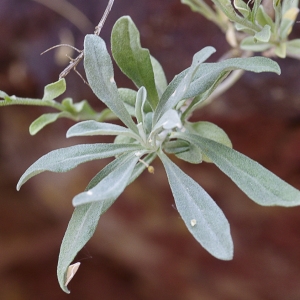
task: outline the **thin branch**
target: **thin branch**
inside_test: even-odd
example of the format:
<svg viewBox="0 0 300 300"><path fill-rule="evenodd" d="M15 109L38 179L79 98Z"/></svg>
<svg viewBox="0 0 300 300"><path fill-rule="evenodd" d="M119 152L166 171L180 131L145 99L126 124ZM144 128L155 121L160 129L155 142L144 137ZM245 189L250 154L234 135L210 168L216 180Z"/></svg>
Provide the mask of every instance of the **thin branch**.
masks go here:
<svg viewBox="0 0 300 300"><path fill-rule="evenodd" d="M113 5L114 1L115 0L109 0L109 2L103 15L99 23L96 27L94 33L95 34L99 36L100 34L100 32L104 24L111 9Z"/></svg>

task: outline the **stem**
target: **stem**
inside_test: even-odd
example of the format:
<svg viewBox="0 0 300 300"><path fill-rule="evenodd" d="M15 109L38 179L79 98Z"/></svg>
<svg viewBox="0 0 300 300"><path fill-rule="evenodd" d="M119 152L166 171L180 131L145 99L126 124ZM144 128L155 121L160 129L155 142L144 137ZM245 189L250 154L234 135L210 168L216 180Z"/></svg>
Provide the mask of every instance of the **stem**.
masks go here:
<svg viewBox="0 0 300 300"><path fill-rule="evenodd" d="M99 37L100 33L100 32L104 24L111 9L113 5L114 1L115 0L109 0L109 2L103 15L98 25L96 26L94 34L98 35Z"/></svg>

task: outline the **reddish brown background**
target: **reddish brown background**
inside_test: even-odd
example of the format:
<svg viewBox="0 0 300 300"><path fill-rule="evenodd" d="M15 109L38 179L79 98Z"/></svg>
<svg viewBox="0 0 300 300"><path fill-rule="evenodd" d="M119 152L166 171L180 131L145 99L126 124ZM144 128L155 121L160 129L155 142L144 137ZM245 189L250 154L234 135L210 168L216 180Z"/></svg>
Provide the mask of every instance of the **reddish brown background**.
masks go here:
<svg viewBox="0 0 300 300"><path fill-rule="evenodd" d="M56 266L60 243L73 209L71 203L72 197L84 189L89 180L107 161L87 163L68 173L62 174L45 173L30 180L18 193L15 189L18 179L30 164L50 150L78 143L103 141L103 139L65 139L65 131L74 123L62 119L33 137L27 131L32 121L47 109L28 107L8 107L0 109L0 271L0 299L9 300L117 299L130 300L296 300L300 299L300 208L260 207L248 199L231 181L212 165L204 164L192 166L179 162L180 166L206 189L224 211L230 223L235 247L234 259L229 262L219 261L208 254L187 231L176 210L161 163L155 162L156 175L145 174L127 189L108 212L102 216L96 234L76 258L83 263L70 285L71 295L66 295L60 290L56 277ZM197 118L214 122L223 128L232 140L234 148L256 160L296 187L300 189L300 65L298 60L278 60L283 75L247 73L234 87L208 107L197 113ZM56 65L53 52L40 56L41 52L51 46L59 43L58 35L61 29L68 28L74 34L76 46L81 50L84 34L60 15L34 1L16 0L0 0L0 89L19 96L41 97L45 84L55 81L63 67ZM218 50L211 60L217 60L227 49L226 42L217 28L181 4L179 0L137 0L117 1L101 35L109 42L110 30L116 18L129 13L140 29L142 42L163 65L170 81L176 73L189 66L194 53L209 44ZM101 105L76 74L72 73L67 77L68 95L79 101L85 98L90 100L95 109L102 109ZM106 4L106 0L75 1L68 1L83 11L93 24L97 24ZM133 86L116 70L116 80L119 86ZM300 36L300 23L293 32L294 36Z"/></svg>

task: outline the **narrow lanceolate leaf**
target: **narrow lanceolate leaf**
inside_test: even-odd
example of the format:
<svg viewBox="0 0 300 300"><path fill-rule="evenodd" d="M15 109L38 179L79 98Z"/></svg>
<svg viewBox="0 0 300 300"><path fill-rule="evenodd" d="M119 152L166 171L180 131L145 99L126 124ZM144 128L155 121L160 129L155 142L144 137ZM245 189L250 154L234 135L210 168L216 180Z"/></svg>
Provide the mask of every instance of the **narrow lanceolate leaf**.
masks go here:
<svg viewBox="0 0 300 300"><path fill-rule="evenodd" d="M114 78L113 68L111 59L107 51L105 43L98 35L90 34L85 36L84 47L84 65L87 78L90 85L93 91L100 100L104 102L123 123L134 132L137 133L137 129L119 96L118 90Z"/></svg>
<svg viewBox="0 0 300 300"><path fill-rule="evenodd" d="M154 124L160 119L165 112L174 107L175 107L178 102L183 99L186 98L185 95L188 90L193 79L197 71L202 63L211 55L216 51L213 47L205 47L194 55L191 67L181 76L176 79L176 84L170 84L163 94L161 99L155 112L153 120Z"/></svg>
<svg viewBox="0 0 300 300"><path fill-rule="evenodd" d="M72 202L75 207L80 205L89 203L94 202L102 202L104 212L108 208L123 191L127 185L132 173L135 166L139 158L134 153L130 153L132 154L125 160L120 163L117 169L113 170L110 174L103 179L94 187L85 192L79 194L74 197Z"/></svg>
<svg viewBox="0 0 300 300"><path fill-rule="evenodd" d="M252 57L248 58L234 58L215 63L202 63L197 71L188 91L185 96L187 98L193 97L202 93L206 91L215 81L219 76L220 73L224 71L230 71L240 69L257 73L266 72L272 72L280 74L280 68L278 64L274 61L268 58L260 57ZM186 71L183 71L179 76L184 76Z"/></svg>
<svg viewBox="0 0 300 300"><path fill-rule="evenodd" d="M77 254L84 246L94 233L100 217L103 212L105 212L103 202L93 202L76 207L74 211L65 234L61 245L57 269L58 280L61 287L65 292L70 293L66 286L67 272L69 266ZM119 167L120 162L127 159L132 154L127 153L114 160L99 172L91 181L86 189L87 190L94 188L99 182ZM135 167L128 184L137 178L146 167L141 163L138 163ZM155 154L151 154L144 158L143 160L150 164L155 157Z"/></svg>
<svg viewBox="0 0 300 300"><path fill-rule="evenodd" d="M186 225L188 229L199 243L209 252L214 256L220 259L227 260L232 259L233 253L233 244L231 236L229 223L221 210L203 188L185 173L171 161L168 158L165 154L161 153L159 155L165 167L170 185L175 201L177 209Z"/></svg>
<svg viewBox="0 0 300 300"><path fill-rule="evenodd" d="M126 16L122 16L115 24L112 30L111 39L111 48L114 59L123 73L131 79L139 89L142 85L147 89L149 102L153 110L156 108L159 100L156 88L153 69L152 67L149 50L141 47L140 40L140 36L138 30L130 17Z"/></svg>
<svg viewBox="0 0 300 300"><path fill-rule="evenodd" d="M101 159L114 156L121 154L125 152L142 150L143 149L139 146L131 144L83 144L55 150L50 152L39 159L27 169L20 179L17 185L17 191L28 180L32 177L40 173L45 171L60 172L65 172L70 170L74 168L80 164L85 162L97 159Z"/></svg>
<svg viewBox="0 0 300 300"><path fill-rule="evenodd" d="M83 136L104 135L124 135L129 136L134 138L136 135L130 130L125 127L109 123L98 122L93 120L87 120L89 121L84 121L76 124L70 128L69 129L66 134L67 138L77 136Z"/></svg>
<svg viewBox="0 0 300 300"><path fill-rule="evenodd" d="M47 125L52 123L56 121L58 118L67 114L69 113L61 112L59 113L52 113L44 114L39 117L34 121L31 124L29 128L29 131L31 135L35 135L37 133Z"/></svg>
<svg viewBox="0 0 300 300"><path fill-rule="evenodd" d="M66 83L64 77L56 82L49 84L44 88L44 95L42 99L42 100L46 101L48 100L52 100L56 98L65 92L66 88Z"/></svg>
<svg viewBox="0 0 300 300"><path fill-rule="evenodd" d="M186 134L184 136L178 133L178 137L193 143L197 146L228 176L236 183L239 188L247 194L249 198L260 205L269 206L278 205L287 207L300 205L300 191L296 189L259 164L246 156L234 150L214 141L199 136Z"/></svg>
<svg viewBox="0 0 300 300"><path fill-rule="evenodd" d="M159 98L160 98L163 93L167 87L167 80L163 69L160 63L152 56L150 56L151 62L153 68L154 76L155 83Z"/></svg>

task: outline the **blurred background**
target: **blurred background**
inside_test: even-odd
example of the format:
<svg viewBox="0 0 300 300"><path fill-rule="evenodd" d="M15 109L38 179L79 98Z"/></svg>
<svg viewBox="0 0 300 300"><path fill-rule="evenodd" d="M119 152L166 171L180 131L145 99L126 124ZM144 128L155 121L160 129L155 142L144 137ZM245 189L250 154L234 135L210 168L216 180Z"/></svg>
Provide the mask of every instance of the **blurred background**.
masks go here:
<svg viewBox="0 0 300 300"><path fill-rule="evenodd" d="M222 209L230 222L235 249L233 261L220 261L208 254L194 239L185 227L177 211L161 165L158 161L154 163L155 175L145 173L127 189L109 210L101 217L97 231L91 240L78 255L76 261L81 261L81 267L69 286L71 294L67 295L60 290L56 277L56 267L60 244L73 210L71 200L109 160L85 163L69 173L57 174L47 172L32 179L17 192L16 183L25 170L37 159L51 150L76 144L106 141L102 138L65 138L66 131L74 122L61 119L35 136L30 136L28 130L30 123L41 114L52 111L46 108L14 106L0 108L0 299L7 300L121 299L128 300L300 300L300 208L261 207L250 200L225 176L215 166L204 163L196 166L177 161L181 168L203 186ZM194 114L195 119L213 122L225 130L231 139L235 149L256 160L300 190L300 62L292 59L278 60L283 75L246 73L238 83L208 106ZM23 97L42 97L44 85L57 80L59 74L68 63L65 54L76 57L68 48L60 48L40 56L41 52L56 44L68 43L82 50L84 35L92 32L99 21L107 4L105 0L34 0L0 0L0 90ZM208 61L216 61L229 49L223 36L218 28L176 0L140 0L116 1L100 35L109 43L111 29L115 21L122 15L130 15L140 31L142 44L162 63L169 81L178 73L190 65L193 54L209 44L218 50ZM73 97L75 103L87 98L96 110L104 108L74 71L67 76L67 96ZM119 87L134 87L116 68L116 81ZM300 24L296 24L292 35L300 37ZM84 74L80 65L77 70Z"/></svg>

